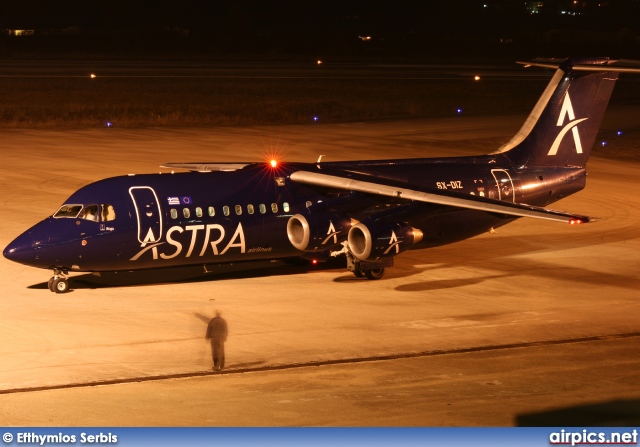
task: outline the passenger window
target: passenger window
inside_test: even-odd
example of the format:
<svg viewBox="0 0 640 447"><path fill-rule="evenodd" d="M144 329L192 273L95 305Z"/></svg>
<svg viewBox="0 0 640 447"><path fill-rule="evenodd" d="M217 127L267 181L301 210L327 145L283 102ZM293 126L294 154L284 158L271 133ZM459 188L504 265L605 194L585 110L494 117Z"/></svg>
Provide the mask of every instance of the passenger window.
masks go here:
<svg viewBox="0 0 640 447"><path fill-rule="evenodd" d="M99 219L98 209L98 205L87 205L83 209L78 216L78 218L91 221L96 221L96 223Z"/></svg>
<svg viewBox="0 0 640 447"><path fill-rule="evenodd" d="M273 213L277 213L278 211L278 207L277 203L272 203L271 205L271 209Z"/></svg>
<svg viewBox="0 0 640 447"><path fill-rule="evenodd" d="M235 212L237 215L241 215L242 213L242 206L240 205L236 205L235 208Z"/></svg>
<svg viewBox="0 0 640 447"><path fill-rule="evenodd" d="M177 219L178 215L177 209L173 208L170 211L170 215L172 219Z"/></svg>
<svg viewBox="0 0 640 447"><path fill-rule="evenodd" d="M202 208L198 207L197 206L195 210L196 214L196 217L201 218L203 214L202 212Z"/></svg>
<svg viewBox="0 0 640 447"><path fill-rule="evenodd" d="M248 204L250 205L247 205L247 212L250 214L254 214L254 206L252 204Z"/></svg>
<svg viewBox="0 0 640 447"><path fill-rule="evenodd" d="M285 212L289 212L290 208L288 202L283 202L283 211Z"/></svg>
<svg viewBox="0 0 640 447"><path fill-rule="evenodd" d="M75 218L82 209L82 205L66 204L61 206L58 210L53 216L55 218Z"/></svg>
<svg viewBox="0 0 640 447"><path fill-rule="evenodd" d="M101 206L100 204L101 210L101 220L106 222L107 221L111 221L115 220L116 214L115 216L115 211L112 205L108 204L102 204Z"/></svg>
<svg viewBox="0 0 640 447"><path fill-rule="evenodd" d="M190 212L189 208L183 208L183 214L184 218L190 218Z"/></svg>
<svg viewBox="0 0 640 447"><path fill-rule="evenodd" d="M261 214L265 214L266 212L266 206L265 204L261 204L260 203L259 208Z"/></svg>
<svg viewBox="0 0 640 447"><path fill-rule="evenodd" d="M215 210L213 206L209 206L211 207L208 207L208 215L211 217L215 216Z"/></svg>
<svg viewBox="0 0 640 447"><path fill-rule="evenodd" d="M223 206L223 213L225 216L229 216L230 212L230 210L228 206Z"/></svg>

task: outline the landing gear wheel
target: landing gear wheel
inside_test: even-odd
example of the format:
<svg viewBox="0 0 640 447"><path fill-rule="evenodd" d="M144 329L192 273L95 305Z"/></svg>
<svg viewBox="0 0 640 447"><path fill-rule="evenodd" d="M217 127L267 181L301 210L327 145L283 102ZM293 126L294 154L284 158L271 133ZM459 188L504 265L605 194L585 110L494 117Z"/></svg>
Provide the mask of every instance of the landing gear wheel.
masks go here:
<svg viewBox="0 0 640 447"><path fill-rule="evenodd" d="M49 279L48 283L48 287L51 292L58 293L65 293L69 291L69 282L66 276L68 273L67 271L59 268L53 268L53 272L54 276Z"/></svg>
<svg viewBox="0 0 640 447"><path fill-rule="evenodd" d="M384 276L385 270L384 268L381 268L377 269L365 270L364 273L367 278L371 280L376 280L380 279Z"/></svg>
<svg viewBox="0 0 640 447"><path fill-rule="evenodd" d="M69 288L69 283L67 279L65 278L60 277L58 278L53 278L52 286L52 290L56 293L64 293L68 292Z"/></svg>
<svg viewBox="0 0 640 447"><path fill-rule="evenodd" d="M362 270L358 264L356 264L355 269L354 267L353 273L356 277L361 278L365 277L365 271Z"/></svg>

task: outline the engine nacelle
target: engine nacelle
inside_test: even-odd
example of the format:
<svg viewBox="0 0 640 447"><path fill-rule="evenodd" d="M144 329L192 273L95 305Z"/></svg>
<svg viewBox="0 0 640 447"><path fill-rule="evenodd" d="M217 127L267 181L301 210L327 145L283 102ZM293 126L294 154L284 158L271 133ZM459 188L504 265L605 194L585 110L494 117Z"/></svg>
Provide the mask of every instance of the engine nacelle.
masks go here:
<svg viewBox="0 0 640 447"><path fill-rule="evenodd" d="M413 227L406 223L392 222L388 222L372 224L365 224L361 222L352 226L349 232L348 237L349 246L352 254L358 259L362 261L392 257L410 248L410 246L421 241L423 237L422 231Z"/></svg>
<svg viewBox="0 0 640 447"><path fill-rule="evenodd" d="M306 215L296 214L290 218L287 224L287 235L292 245L297 249L302 251L313 252L321 251L329 249L339 244L343 241L347 239L348 231L351 227L351 219L347 217L331 214L322 214Z"/></svg>

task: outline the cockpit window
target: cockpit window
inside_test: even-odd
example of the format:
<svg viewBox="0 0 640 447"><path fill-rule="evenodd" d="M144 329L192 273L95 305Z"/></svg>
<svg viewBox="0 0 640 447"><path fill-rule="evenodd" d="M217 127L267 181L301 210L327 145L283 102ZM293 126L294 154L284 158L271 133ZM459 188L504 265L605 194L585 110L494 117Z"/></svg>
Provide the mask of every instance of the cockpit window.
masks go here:
<svg viewBox="0 0 640 447"><path fill-rule="evenodd" d="M83 209L78 216L78 218L93 221L98 221L99 219L98 209L98 205L87 205Z"/></svg>
<svg viewBox="0 0 640 447"><path fill-rule="evenodd" d="M75 218L98 222L99 221L106 222L115 220L116 216L114 208L111 204L92 204L83 206L79 204L65 204L59 208L57 212L52 216L55 218Z"/></svg>
<svg viewBox="0 0 640 447"><path fill-rule="evenodd" d="M82 205L72 204L66 204L61 206L58 210L53 216L55 218L76 218L82 209Z"/></svg>
<svg viewBox="0 0 640 447"><path fill-rule="evenodd" d="M99 206L101 207L101 213L102 221L110 221L115 220L116 217L114 208L112 205L108 204L103 204Z"/></svg>

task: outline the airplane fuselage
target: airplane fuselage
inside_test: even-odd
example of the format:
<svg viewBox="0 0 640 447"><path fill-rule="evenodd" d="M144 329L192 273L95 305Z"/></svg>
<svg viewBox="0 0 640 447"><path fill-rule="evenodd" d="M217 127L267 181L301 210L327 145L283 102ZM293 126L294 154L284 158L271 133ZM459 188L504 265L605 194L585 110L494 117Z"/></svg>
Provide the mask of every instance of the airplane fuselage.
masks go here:
<svg viewBox="0 0 640 447"><path fill-rule="evenodd" d="M52 215L23 234L13 257L17 257L21 246L27 257L19 261L37 267L76 271L110 271L244 261L302 256L304 252L294 248L287 236L287 222L296 214L319 215L329 213L360 221L375 213L377 220L404 220L423 232L424 238L406 249L417 249L447 244L479 234L512 221L514 217L406 200L398 203L361 193L335 191L298 184L289 180L290 173L300 170L321 172L350 171L354 178L381 177L401 185L407 183L463 195L474 195L503 201L543 206L584 188L585 168L562 168L518 169L509 165L502 155L493 156L311 164L284 164L274 168L267 164L257 164L229 172L194 172L121 176L95 182L77 191L64 204L80 208L111 206L115 217L74 215L74 210L67 215ZM343 231L318 250L318 256L339 249L347 234Z"/></svg>

